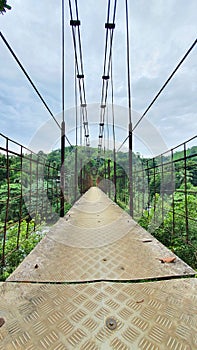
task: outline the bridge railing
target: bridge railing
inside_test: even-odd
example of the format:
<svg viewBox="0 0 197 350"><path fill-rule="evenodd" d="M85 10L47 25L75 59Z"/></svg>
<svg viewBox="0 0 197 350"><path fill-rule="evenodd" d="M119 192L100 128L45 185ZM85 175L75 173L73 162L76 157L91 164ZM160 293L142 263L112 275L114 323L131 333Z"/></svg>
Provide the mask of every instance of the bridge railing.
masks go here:
<svg viewBox="0 0 197 350"><path fill-rule="evenodd" d="M19 249L22 240L27 240L30 235L44 222L53 222L57 217L56 212L59 212L60 206L60 201L59 170L57 165L53 162L49 162L44 154L40 152L37 154L20 144L1 134L0 135L0 238L1 242L0 251L0 264L2 268L6 265L7 254L11 254Z"/></svg>
<svg viewBox="0 0 197 350"><path fill-rule="evenodd" d="M134 209L134 219L138 222L181 257L197 268L197 172L197 136L193 138L156 157L149 159L145 159L139 158L133 165L133 187Z"/></svg>

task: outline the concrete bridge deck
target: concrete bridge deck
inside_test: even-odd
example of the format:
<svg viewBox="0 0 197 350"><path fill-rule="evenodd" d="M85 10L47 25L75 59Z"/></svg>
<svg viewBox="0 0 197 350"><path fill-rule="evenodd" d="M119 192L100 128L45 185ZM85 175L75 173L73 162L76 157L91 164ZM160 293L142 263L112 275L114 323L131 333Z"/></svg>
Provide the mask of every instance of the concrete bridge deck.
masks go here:
<svg viewBox="0 0 197 350"><path fill-rule="evenodd" d="M29 255L9 278L6 282L0 284L0 350L25 350L50 349L54 350L77 349L87 350L106 349L124 350L131 349L154 350L166 349L177 350L197 349L197 279L193 278L195 274L193 270L132 220L130 216L123 211L115 204L101 191L97 188L91 188L71 209L65 217L57 222L46 236ZM161 263L161 259L170 257L175 258L173 263Z"/></svg>

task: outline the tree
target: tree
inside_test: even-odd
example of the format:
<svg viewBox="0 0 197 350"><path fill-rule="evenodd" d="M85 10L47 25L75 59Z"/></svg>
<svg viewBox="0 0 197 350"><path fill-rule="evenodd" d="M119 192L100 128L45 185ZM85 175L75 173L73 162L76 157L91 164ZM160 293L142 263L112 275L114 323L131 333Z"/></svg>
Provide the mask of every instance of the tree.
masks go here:
<svg viewBox="0 0 197 350"><path fill-rule="evenodd" d="M0 0L0 13L3 14L6 12L6 8L8 10L11 10L11 6L7 4L7 0Z"/></svg>

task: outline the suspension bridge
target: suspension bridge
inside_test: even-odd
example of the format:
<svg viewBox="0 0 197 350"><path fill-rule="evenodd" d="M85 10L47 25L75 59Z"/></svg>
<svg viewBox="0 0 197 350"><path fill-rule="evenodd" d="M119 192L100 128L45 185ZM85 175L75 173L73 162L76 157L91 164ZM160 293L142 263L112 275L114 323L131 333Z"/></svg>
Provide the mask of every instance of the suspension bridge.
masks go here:
<svg viewBox="0 0 197 350"><path fill-rule="evenodd" d="M1 243L1 276L9 269L9 275L0 282L0 350L63 350L70 349L93 350L105 349L124 350L136 349L147 350L192 350L197 348L197 318L196 239L196 220L195 210L197 181L196 168L197 155L196 136L153 158L144 159L133 152L133 138L136 130L155 102L196 46L196 39L183 56L137 122L133 123L131 103L130 52L128 4L125 0L125 23L127 70L127 88L128 102L127 115L128 133L117 146L116 113L114 98L113 69L112 63L113 43L116 27L117 0L108 1L105 29L104 59L97 128L97 147L91 146L91 115L86 96L80 17L77 1L68 0L69 19L73 44L75 65L75 107L71 117L75 122L75 144L72 144L66 132L67 114L65 107L65 4L62 0L62 108L61 121L56 117L4 35L0 34L3 43L25 76L49 114L52 121L60 134L60 148L48 154L41 150L37 152L0 133L0 198L1 218L0 233ZM47 232L31 252L26 255L25 248L32 236L38 237L45 224ZM19 255L22 262L11 272L10 265ZM111 132L113 141L109 146L109 114L112 121ZM121 152L122 147L128 143L128 152ZM111 105L108 98L110 88L111 94ZM184 261L185 254L189 260L189 264Z"/></svg>

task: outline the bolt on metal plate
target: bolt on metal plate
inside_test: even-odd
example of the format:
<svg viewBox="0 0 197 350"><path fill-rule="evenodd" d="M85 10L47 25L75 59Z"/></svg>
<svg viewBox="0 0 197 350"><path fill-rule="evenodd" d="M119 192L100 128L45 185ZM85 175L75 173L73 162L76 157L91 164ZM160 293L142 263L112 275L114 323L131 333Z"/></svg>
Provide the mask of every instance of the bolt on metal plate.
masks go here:
<svg viewBox="0 0 197 350"><path fill-rule="evenodd" d="M115 330L117 328L117 324L116 320L110 317L106 319L106 324L107 328L111 330Z"/></svg>
<svg viewBox="0 0 197 350"><path fill-rule="evenodd" d="M2 327L5 323L5 322L4 318L0 317L0 327Z"/></svg>

